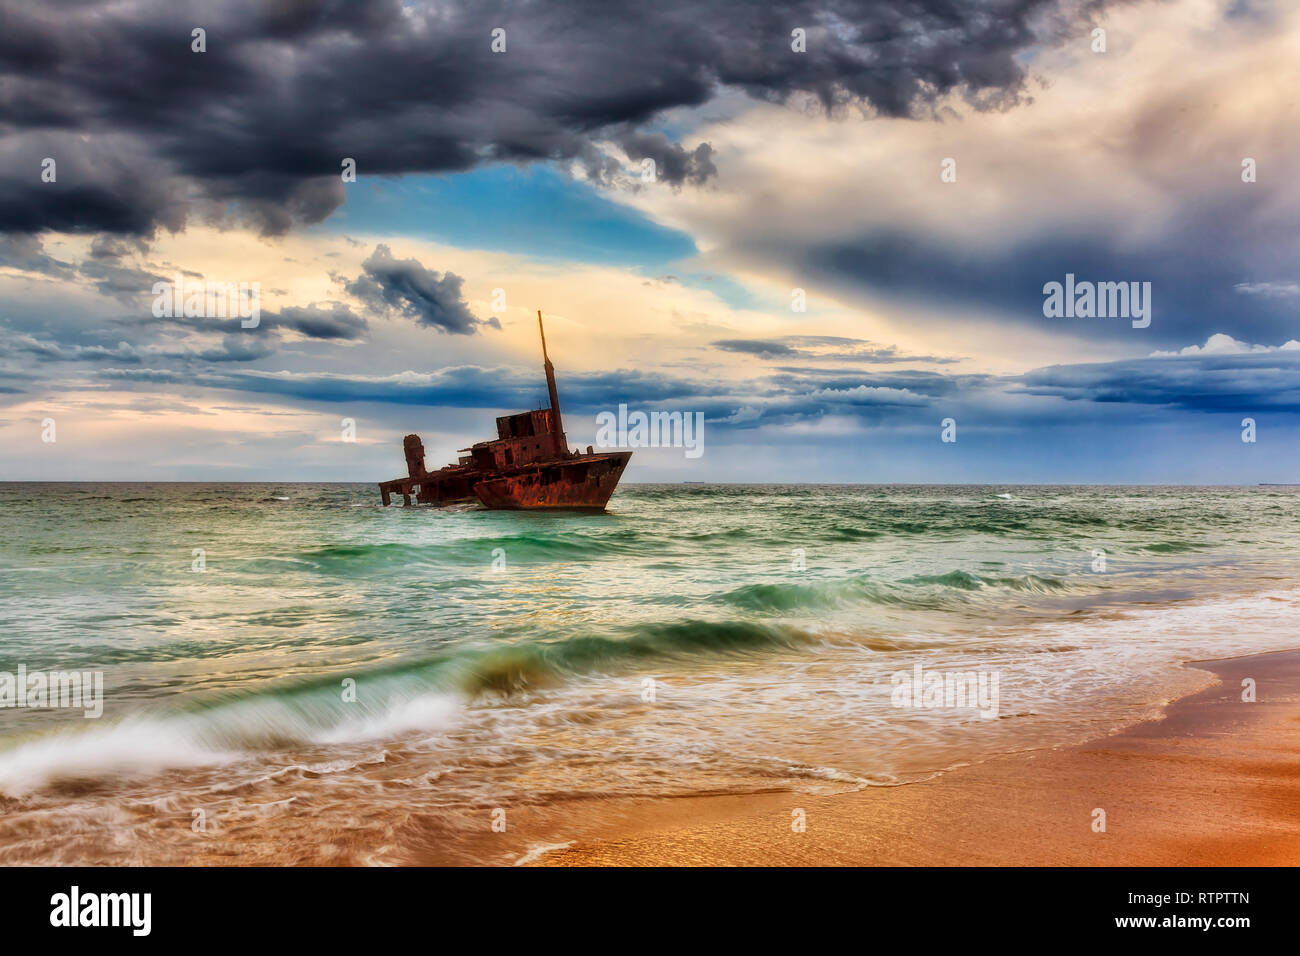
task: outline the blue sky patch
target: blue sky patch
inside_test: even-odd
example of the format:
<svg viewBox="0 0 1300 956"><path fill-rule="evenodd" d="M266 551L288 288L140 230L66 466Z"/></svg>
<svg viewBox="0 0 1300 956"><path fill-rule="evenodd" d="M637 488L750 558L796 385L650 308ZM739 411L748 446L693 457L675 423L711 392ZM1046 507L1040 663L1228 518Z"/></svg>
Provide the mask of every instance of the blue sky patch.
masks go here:
<svg viewBox="0 0 1300 956"><path fill-rule="evenodd" d="M549 165L536 164L528 167L492 166L457 174L367 178L362 170L357 183L349 185L346 204L320 228L333 232L409 236L431 239L464 248L520 254L543 259L562 259L602 265L635 265L650 272L663 271L668 264L694 255L697 249L689 236L654 223L636 211L608 200L592 185L570 179Z"/></svg>

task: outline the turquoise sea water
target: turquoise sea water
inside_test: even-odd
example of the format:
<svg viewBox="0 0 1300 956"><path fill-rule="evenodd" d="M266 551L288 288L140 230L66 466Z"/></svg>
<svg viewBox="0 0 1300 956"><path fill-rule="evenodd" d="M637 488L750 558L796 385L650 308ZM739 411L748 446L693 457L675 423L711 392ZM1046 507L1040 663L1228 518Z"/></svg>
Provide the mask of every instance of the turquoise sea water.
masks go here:
<svg viewBox="0 0 1300 956"><path fill-rule="evenodd" d="M1238 488L623 485L603 515L380 507L375 486L343 484L0 484L0 671L102 671L104 716L87 720L79 709L0 707L0 862L395 862L492 857L465 836L494 808L551 808L584 800L777 790L824 792L908 783L996 753L1073 743L1157 714L1163 701L1209 681L1176 662L1295 646L1300 489ZM968 707L898 707L894 674L926 671L997 674L1000 699L995 717ZM190 822L197 809L210 825L197 836Z"/></svg>

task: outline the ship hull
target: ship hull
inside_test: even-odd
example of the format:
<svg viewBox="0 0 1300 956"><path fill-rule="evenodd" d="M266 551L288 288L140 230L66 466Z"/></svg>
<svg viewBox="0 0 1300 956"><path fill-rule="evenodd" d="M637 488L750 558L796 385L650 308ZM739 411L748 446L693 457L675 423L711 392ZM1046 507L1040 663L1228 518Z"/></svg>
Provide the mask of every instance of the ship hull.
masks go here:
<svg viewBox="0 0 1300 956"><path fill-rule="evenodd" d="M476 483L473 491L487 508L511 510L561 509L604 510L631 456L631 451L605 454L579 455L571 458L534 464Z"/></svg>
<svg viewBox="0 0 1300 956"><path fill-rule="evenodd" d="M458 468L448 468L416 477L407 477L379 483L384 506L389 505L392 495L401 495L404 503L409 506L413 496L418 503L441 505L478 502L473 490L474 483L481 475L468 469Z"/></svg>
<svg viewBox="0 0 1300 956"><path fill-rule="evenodd" d="M473 502L477 500L473 490L478 475L468 471L447 469L442 472L431 473L425 481L421 483L417 497L417 502L445 505L467 502Z"/></svg>

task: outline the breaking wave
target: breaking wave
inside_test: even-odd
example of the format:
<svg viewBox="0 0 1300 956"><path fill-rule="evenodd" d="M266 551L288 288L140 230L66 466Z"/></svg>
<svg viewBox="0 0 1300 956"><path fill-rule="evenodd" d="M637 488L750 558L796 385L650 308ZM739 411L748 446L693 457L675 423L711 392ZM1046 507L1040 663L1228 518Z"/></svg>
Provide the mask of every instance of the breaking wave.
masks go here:
<svg viewBox="0 0 1300 956"><path fill-rule="evenodd" d="M716 659L777 649L804 650L817 639L796 628L749 622L692 620L635 626L620 634L595 634L457 650L428 659L353 674L355 700L342 693L346 676L338 675L274 689L224 695L200 706L133 717L116 724L96 724L85 730L61 731L26 741L0 753L0 793L13 797L62 781L92 779L102 774L130 775L234 762L249 754L385 740L450 729L462 709L483 695L502 696L553 686L582 675L619 673L646 661Z"/></svg>

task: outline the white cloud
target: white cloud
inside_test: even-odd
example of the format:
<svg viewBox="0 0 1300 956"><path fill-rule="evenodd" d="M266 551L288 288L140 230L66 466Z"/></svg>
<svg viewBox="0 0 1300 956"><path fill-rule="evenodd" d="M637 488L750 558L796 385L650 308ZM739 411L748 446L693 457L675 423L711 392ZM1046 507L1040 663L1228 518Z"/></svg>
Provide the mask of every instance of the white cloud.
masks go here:
<svg viewBox="0 0 1300 956"><path fill-rule="evenodd" d="M1162 358L1204 355L1232 355L1300 350L1300 341L1290 340L1279 346L1271 346L1243 343L1224 333L1217 333L1210 336L1203 346L1193 345L1174 351L1154 351L1149 356L1153 358Z"/></svg>
<svg viewBox="0 0 1300 956"><path fill-rule="evenodd" d="M1235 285L1234 290L1242 294L1262 296L1268 298L1290 297L1291 296L1300 295L1300 283L1292 282L1243 282Z"/></svg>

